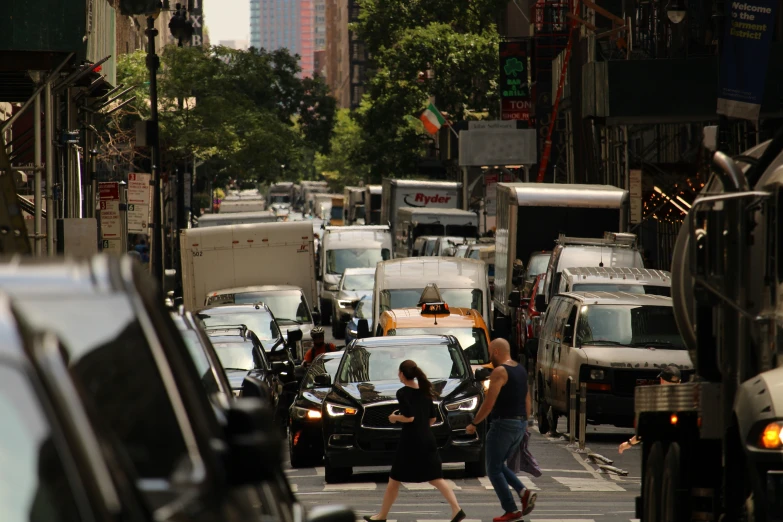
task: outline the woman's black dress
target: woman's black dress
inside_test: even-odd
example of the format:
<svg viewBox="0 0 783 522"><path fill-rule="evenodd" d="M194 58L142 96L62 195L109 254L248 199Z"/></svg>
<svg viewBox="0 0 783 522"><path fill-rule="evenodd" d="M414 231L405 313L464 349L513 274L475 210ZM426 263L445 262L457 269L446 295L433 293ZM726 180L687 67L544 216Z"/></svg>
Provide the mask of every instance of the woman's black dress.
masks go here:
<svg viewBox="0 0 783 522"><path fill-rule="evenodd" d="M437 448L436 440L431 430L429 418L437 418L436 408L431 397L427 396L419 389L405 386L398 390L396 395L400 406L399 410L401 415L415 418L411 423L402 423L400 442L393 462L390 477L397 481L414 483L434 480L443 478L442 463Z"/></svg>

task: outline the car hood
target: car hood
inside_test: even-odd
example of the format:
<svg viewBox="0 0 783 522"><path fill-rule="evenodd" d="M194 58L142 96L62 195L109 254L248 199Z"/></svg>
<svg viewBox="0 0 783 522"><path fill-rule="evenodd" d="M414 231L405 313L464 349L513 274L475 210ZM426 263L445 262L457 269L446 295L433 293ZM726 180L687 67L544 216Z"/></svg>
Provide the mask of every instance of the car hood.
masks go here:
<svg viewBox="0 0 783 522"><path fill-rule="evenodd" d="M302 398L310 402L320 405L324 401L330 390L329 388L314 388L303 391Z"/></svg>
<svg viewBox="0 0 783 522"><path fill-rule="evenodd" d="M364 405L387 401L395 401L397 391L404 386L402 383L393 381L379 381L371 383L353 383L345 384L337 383L334 387L334 392L344 397ZM445 399L466 386L469 381L465 381L458 379L448 379L446 380L433 380L432 383L440 398Z"/></svg>
<svg viewBox="0 0 783 522"><path fill-rule="evenodd" d="M339 292L337 298L338 300L357 301L364 297L372 295L372 289L368 290L356 290L358 291L350 290L343 290Z"/></svg>
<svg viewBox="0 0 783 522"><path fill-rule="evenodd" d="M589 365L617 368L653 369L662 368L673 364L682 370L693 370L693 364L687 350L679 350L660 348L605 346L589 346L582 346Z"/></svg>
<svg viewBox="0 0 783 522"><path fill-rule="evenodd" d="M245 378L249 372L240 370L226 370L226 375L230 384L232 389L238 389L242 387L243 382Z"/></svg>

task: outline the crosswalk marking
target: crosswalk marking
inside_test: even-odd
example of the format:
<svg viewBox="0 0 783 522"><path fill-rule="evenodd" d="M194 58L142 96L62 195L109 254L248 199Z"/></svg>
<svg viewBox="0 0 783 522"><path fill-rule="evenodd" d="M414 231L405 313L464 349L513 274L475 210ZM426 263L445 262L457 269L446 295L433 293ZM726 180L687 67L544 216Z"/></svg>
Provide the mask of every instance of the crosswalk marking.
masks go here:
<svg viewBox="0 0 783 522"><path fill-rule="evenodd" d="M298 491L298 485L296 484L290 484L291 491L294 493L297 493Z"/></svg>
<svg viewBox="0 0 783 522"><path fill-rule="evenodd" d="M373 490L377 489L377 483L373 482L366 483L358 483L336 484L325 484L323 491L342 491L365 490Z"/></svg>
<svg viewBox="0 0 783 522"><path fill-rule="evenodd" d="M316 475L319 476L324 476L325 474L325 468L323 467L315 467Z"/></svg>
<svg viewBox="0 0 783 522"><path fill-rule="evenodd" d="M526 488L535 491L540 491L541 489L533 482L531 478L524 476L519 477L523 484ZM480 483L485 489L490 490L494 489L489 478L487 477L479 477L478 479ZM510 485L508 489L512 489Z"/></svg>
<svg viewBox="0 0 783 522"><path fill-rule="evenodd" d="M409 490L435 490L435 487L428 483L406 483L402 482L404 487ZM453 490L461 490L462 488L456 484L453 480L447 479L445 481L449 487Z"/></svg>
<svg viewBox="0 0 783 522"><path fill-rule="evenodd" d="M616 491L624 492L625 490L617 484L603 479L590 479L566 477L551 477L555 480L566 486L572 491L599 491L603 492Z"/></svg>

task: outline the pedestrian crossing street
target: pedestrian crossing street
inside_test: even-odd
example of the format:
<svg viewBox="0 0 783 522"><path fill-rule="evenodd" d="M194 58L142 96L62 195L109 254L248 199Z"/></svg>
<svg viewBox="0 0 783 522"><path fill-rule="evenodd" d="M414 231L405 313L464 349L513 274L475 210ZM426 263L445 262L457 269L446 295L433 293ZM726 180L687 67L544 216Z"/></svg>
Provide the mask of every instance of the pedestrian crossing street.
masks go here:
<svg viewBox="0 0 783 522"><path fill-rule="evenodd" d="M526 476L519 476L524 486L533 491L545 491L550 494L558 492L624 492L639 493L640 479L632 477L620 477L578 470L546 470L545 474L536 479ZM362 474L355 475L350 482L338 484L326 484L323 479L324 469L320 468L312 468L305 470L287 469L290 483L295 493L300 494L328 492L370 491L383 490L386 486L386 481L379 482L362 479ZM477 478L447 479L446 481L452 489L466 493L475 492L483 492L494 489L488 477ZM434 486L426 483L403 483L403 488L412 491L436 490Z"/></svg>

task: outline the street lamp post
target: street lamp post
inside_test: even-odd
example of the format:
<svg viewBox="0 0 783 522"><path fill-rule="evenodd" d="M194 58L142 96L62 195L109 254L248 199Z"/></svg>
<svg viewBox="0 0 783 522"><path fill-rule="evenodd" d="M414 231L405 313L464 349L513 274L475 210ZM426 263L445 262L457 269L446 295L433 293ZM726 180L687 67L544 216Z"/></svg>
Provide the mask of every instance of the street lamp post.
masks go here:
<svg viewBox="0 0 783 522"><path fill-rule="evenodd" d="M153 216L151 225L151 248L152 252L151 267L154 276L162 285L164 276L163 257L163 249L164 241L163 237L160 162L160 150L157 89L157 72L160 62L155 49L155 38L158 34L155 24L156 12L155 16L148 16L146 34L148 38L148 46L146 64L149 71L150 83L150 117L148 129L148 142L151 146L151 171L153 183Z"/></svg>

